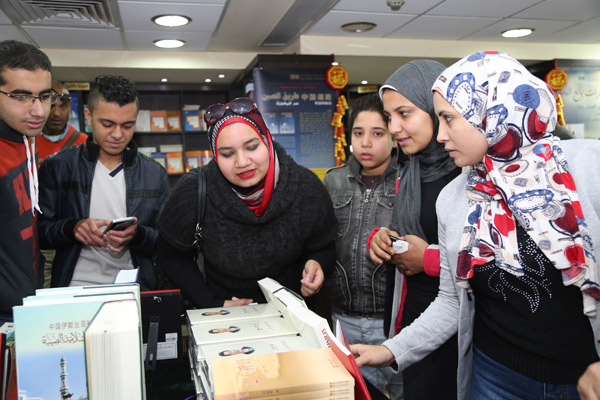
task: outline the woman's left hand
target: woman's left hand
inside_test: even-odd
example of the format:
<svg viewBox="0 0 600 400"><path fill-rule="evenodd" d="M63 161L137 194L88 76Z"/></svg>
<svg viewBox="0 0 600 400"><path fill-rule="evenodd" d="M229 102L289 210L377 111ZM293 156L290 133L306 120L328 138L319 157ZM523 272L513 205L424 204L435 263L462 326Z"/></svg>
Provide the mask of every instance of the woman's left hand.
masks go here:
<svg viewBox="0 0 600 400"><path fill-rule="evenodd" d="M395 254L390 261L395 264L399 270L407 276L415 275L424 271L424 267L423 258L425 250L427 249L428 243L419 237L414 235L407 235L400 238L410 243L407 251L400 254Z"/></svg>
<svg viewBox="0 0 600 400"><path fill-rule="evenodd" d="M301 294L305 297L309 297L319 292L324 282L324 274L322 269L320 265L317 261L313 260L308 260L305 265L302 274L303 277L301 281L302 284L301 289Z"/></svg>

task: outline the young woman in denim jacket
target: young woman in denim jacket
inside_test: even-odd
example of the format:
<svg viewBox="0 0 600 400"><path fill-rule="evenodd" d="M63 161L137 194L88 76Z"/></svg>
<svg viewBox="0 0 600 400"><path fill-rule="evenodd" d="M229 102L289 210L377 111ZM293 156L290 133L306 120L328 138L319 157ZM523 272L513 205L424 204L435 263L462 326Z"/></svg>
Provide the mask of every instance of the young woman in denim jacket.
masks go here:
<svg viewBox="0 0 600 400"><path fill-rule="evenodd" d="M331 278L326 283L326 287L333 300L333 320L339 320L350 344L358 342L380 344L385 340L383 325L384 299L386 284L385 265L375 263L370 260L366 245L370 232L375 228L391 220L398 166L395 144L387 128L387 123L381 102L377 95L365 95L356 99L351 109L351 141L353 153L345 165L329 170L324 179L324 183L332 199L338 224L338 233L336 241L337 259L335 270ZM367 367L361 369L363 377L384 393L392 373L378 369ZM402 393L401 382L389 386L390 393Z"/></svg>

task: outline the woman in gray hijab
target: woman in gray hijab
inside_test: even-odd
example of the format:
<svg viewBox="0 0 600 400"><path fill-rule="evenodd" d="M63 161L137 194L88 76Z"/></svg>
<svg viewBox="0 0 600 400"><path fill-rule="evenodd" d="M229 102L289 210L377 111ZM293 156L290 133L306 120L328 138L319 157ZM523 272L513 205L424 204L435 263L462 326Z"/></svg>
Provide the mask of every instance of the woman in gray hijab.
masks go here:
<svg viewBox="0 0 600 400"><path fill-rule="evenodd" d="M388 315L391 319L388 335L392 337L415 320L436 297L439 284L439 260L437 226L435 203L442 188L461 173L444 149L444 145L437 142L438 120L434 111L431 88L434 81L445 68L442 64L429 60L415 60L404 65L391 75L381 87L379 92L384 104L384 110L387 115L390 132L409 159L401 175L389 229L382 228L372 236L370 243L370 255L374 262L391 264L388 275ZM455 336L437 350L422 360L403 371L404 399L447 399L455 396L456 388L457 348ZM390 235L408 242L408 250L400 254L395 253Z"/></svg>

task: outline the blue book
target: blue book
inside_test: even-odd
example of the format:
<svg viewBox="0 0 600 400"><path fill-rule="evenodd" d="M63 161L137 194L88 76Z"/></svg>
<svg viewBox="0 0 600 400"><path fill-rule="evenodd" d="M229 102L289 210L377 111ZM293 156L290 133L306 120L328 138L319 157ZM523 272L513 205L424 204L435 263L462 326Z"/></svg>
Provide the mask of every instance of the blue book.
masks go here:
<svg viewBox="0 0 600 400"><path fill-rule="evenodd" d="M202 112L199 110L185 110L185 108L182 112L183 116L184 128L185 131L201 131L203 127Z"/></svg>

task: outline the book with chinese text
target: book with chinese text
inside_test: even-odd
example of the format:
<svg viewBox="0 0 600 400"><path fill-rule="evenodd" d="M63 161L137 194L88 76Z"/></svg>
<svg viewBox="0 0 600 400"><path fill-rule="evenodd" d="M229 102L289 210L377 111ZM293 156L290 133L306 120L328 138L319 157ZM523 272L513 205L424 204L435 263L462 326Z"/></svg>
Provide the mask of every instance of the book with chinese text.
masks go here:
<svg viewBox="0 0 600 400"><path fill-rule="evenodd" d="M354 384L354 379L343 366L331 349L325 348L313 349L269 354L253 355L231 358L221 358L212 360L214 400L232 400L245 399L342 388L352 388Z"/></svg>
<svg viewBox="0 0 600 400"><path fill-rule="evenodd" d="M129 291L106 294L96 293L88 295L70 294L61 294L29 297L24 300L24 305L13 307L15 331L17 381L19 389L27 398L38 398L49 399L56 398L58 389L65 393L71 393L73 398L77 399L87 395L87 381L85 365L84 330L105 301L120 300L136 300L136 293Z"/></svg>

